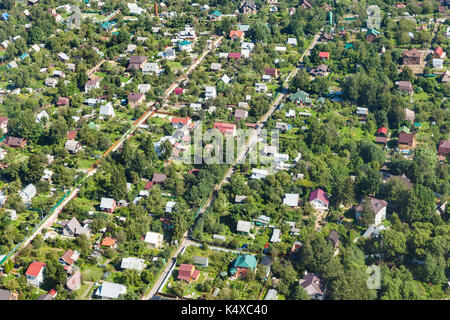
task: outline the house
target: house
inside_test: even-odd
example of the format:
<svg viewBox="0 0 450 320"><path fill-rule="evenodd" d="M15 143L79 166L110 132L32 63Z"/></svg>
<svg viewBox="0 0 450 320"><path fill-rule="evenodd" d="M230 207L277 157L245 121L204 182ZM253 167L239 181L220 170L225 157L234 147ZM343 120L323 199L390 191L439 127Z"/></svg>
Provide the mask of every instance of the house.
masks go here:
<svg viewBox="0 0 450 320"><path fill-rule="evenodd" d="M413 133L400 132L398 135L398 143L400 148L404 148L409 146L413 146L414 138L415 134Z"/></svg>
<svg viewBox="0 0 450 320"><path fill-rule="evenodd" d="M103 299L104 300L116 299L121 295L126 294L127 290L125 285L108 282L104 281L101 285L96 291L95 295Z"/></svg>
<svg viewBox="0 0 450 320"><path fill-rule="evenodd" d="M6 134L8 130L8 124L9 118L5 117L0 117L0 129L4 132L2 133Z"/></svg>
<svg viewBox="0 0 450 320"><path fill-rule="evenodd" d="M255 83L255 91L258 93L263 93L267 91L268 89L266 84L260 83Z"/></svg>
<svg viewBox="0 0 450 320"><path fill-rule="evenodd" d="M53 296L47 293L43 294L42 294L35 300L53 300L54 298Z"/></svg>
<svg viewBox="0 0 450 320"><path fill-rule="evenodd" d="M163 240L163 234L152 232L147 232L145 238L145 242L150 244L150 246L154 248L158 248L161 247Z"/></svg>
<svg viewBox="0 0 450 320"><path fill-rule="evenodd" d="M35 119L36 123L43 123L41 122L47 123L49 119L49 116L45 110L43 110L37 114Z"/></svg>
<svg viewBox="0 0 450 320"><path fill-rule="evenodd" d="M365 232L362 237L368 239L372 238L372 237L376 238L380 235L381 231L385 230L386 228L382 225L376 226L372 224L368 228Z"/></svg>
<svg viewBox="0 0 450 320"><path fill-rule="evenodd" d="M61 51L58 55L58 58L61 60L59 61L66 62L70 59L68 55L66 53L62 52Z"/></svg>
<svg viewBox="0 0 450 320"><path fill-rule="evenodd" d="M200 274L200 271L195 269L195 265L185 264L180 264L180 266L178 270L178 274L177 279L179 280L183 280L189 283L197 280Z"/></svg>
<svg viewBox="0 0 450 320"><path fill-rule="evenodd" d="M270 242L274 243L281 242L281 230L279 229L273 229L273 233L271 238L270 241Z"/></svg>
<svg viewBox="0 0 450 320"><path fill-rule="evenodd" d="M238 30L231 30L229 34L230 39L235 40L243 41L244 39L244 31Z"/></svg>
<svg viewBox="0 0 450 320"><path fill-rule="evenodd" d="M244 120L246 119L248 115L248 111L247 110L237 109L236 108L234 115L236 121Z"/></svg>
<svg viewBox="0 0 450 320"><path fill-rule="evenodd" d="M224 74L221 78L220 80L224 82L224 83L228 85L229 84L231 80L229 76L228 78L228 75Z"/></svg>
<svg viewBox="0 0 450 320"><path fill-rule="evenodd" d="M40 287L44 281L44 271L46 264L47 263L38 262L34 262L29 265L29 266L26 272L25 273L27 280L27 284L38 287Z"/></svg>
<svg viewBox="0 0 450 320"><path fill-rule="evenodd" d="M288 38L286 44L288 44L292 46L297 46L297 42L298 43L296 38Z"/></svg>
<svg viewBox="0 0 450 320"><path fill-rule="evenodd" d="M231 52L228 54L228 58L231 59L240 59L241 57L241 53L237 52Z"/></svg>
<svg viewBox="0 0 450 320"><path fill-rule="evenodd" d="M114 212L114 211L116 207L116 202L114 199L102 197L100 205L100 210L102 211L111 213Z"/></svg>
<svg viewBox="0 0 450 320"><path fill-rule="evenodd" d="M367 42L372 43L380 34L380 32L374 29L369 29L366 34L366 38Z"/></svg>
<svg viewBox="0 0 450 320"><path fill-rule="evenodd" d="M53 87L53 88L57 86L58 80L53 78L46 78L45 83L45 85L49 87Z"/></svg>
<svg viewBox="0 0 450 320"><path fill-rule="evenodd" d="M412 94L413 92L413 87L411 82L407 81L397 81L396 84L398 86L399 90L408 92L408 94Z"/></svg>
<svg viewBox="0 0 450 320"><path fill-rule="evenodd" d="M250 178L251 179L265 179L269 174L269 172L268 171L264 169L259 169L255 168L253 169L252 170L252 174Z"/></svg>
<svg viewBox="0 0 450 320"><path fill-rule="evenodd" d="M299 285L301 285L305 290L307 292L311 299L318 300L323 300L325 296L326 290L325 286L324 281L320 276L319 274L310 273L306 271L305 270L305 274L303 278L299 280Z"/></svg>
<svg viewBox="0 0 450 320"><path fill-rule="evenodd" d="M181 31L177 34L178 38L182 40L196 41L197 37L196 38L196 33L193 27L188 26L190 25L185 25L185 29Z"/></svg>
<svg viewBox="0 0 450 320"><path fill-rule="evenodd" d="M325 32L321 34L319 38L319 41L323 42L327 42L335 39L334 38L332 35L331 35Z"/></svg>
<svg viewBox="0 0 450 320"><path fill-rule="evenodd" d="M414 49L404 51L402 57L402 61L403 65L420 65L422 61L422 53L418 50L414 48Z"/></svg>
<svg viewBox="0 0 450 320"><path fill-rule="evenodd" d="M18 300L18 294L7 290L1 289L0 290L0 301Z"/></svg>
<svg viewBox="0 0 450 320"><path fill-rule="evenodd" d="M81 284L81 272L78 270L76 270L71 276L67 278L66 287L70 290L72 291L77 290L80 288Z"/></svg>
<svg viewBox="0 0 450 320"><path fill-rule="evenodd" d="M242 254L244 255L239 255L236 259L231 262L230 267L230 273L231 277L235 279L238 278L245 278L249 269L250 270L254 271L256 269L257 263L256 259L253 255L247 254Z"/></svg>
<svg viewBox="0 0 450 320"><path fill-rule="evenodd" d="M106 237L102 240L101 245L101 246L108 247L113 249L117 248L117 239L110 237Z"/></svg>
<svg viewBox="0 0 450 320"><path fill-rule="evenodd" d="M269 289L267 292L266 296L265 296L264 300L277 300L278 298L278 291L275 289Z"/></svg>
<svg viewBox="0 0 450 320"><path fill-rule="evenodd" d="M154 173L152 177L152 182L157 183L161 183L165 182L166 178L167 180L167 175L158 173Z"/></svg>
<svg viewBox="0 0 450 320"><path fill-rule="evenodd" d="M155 74L159 74L161 71L159 67L158 63L143 63L142 66L142 72L145 74L149 74L153 73Z"/></svg>
<svg viewBox="0 0 450 320"><path fill-rule="evenodd" d="M216 90L216 88L211 86L206 86L205 89L205 99L215 99L217 95Z"/></svg>
<svg viewBox="0 0 450 320"><path fill-rule="evenodd" d="M80 252L79 252L76 250L74 251L70 249L68 249L59 259L58 261L64 266L71 266L77 261L80 256Z"/></svg>
<svg viewBox="0 0 450 320"><path fill-rule="evenodd" d="M111 117L111 118L115 117L115 112L113 107L111 103L110 102L106 104L101 106L100 108L99 115L102 116Z"/></svg>
<svg viewBox="0 0 450 320"><path fill-rule="evenodd" d="M127 4L130 14L135 15L140 15L145 12L147 10L140 7L135 3L127 3Z"/></svg>
<svg viewBox="0 0 450 320"><path fill-rule="evenodd" d="M433 69L438 69L438 70L443 68L443 59L435 58L433 58L432 61L432 65Z"/></svg>
<svg viewBox="0 0 450 320"><path fill-rule="evenodd" d="M247 14L251 14L253 15L258 13L257 8L255 2L251 0L244 0L240 8L240 12L247 15Z"/></svg>
<svg viewBox="0 0 450 320"><path fill-rule="evenodd" d="M442 74L441 78L441 82L444 83L449 83L450 81L450 70L446 70L445 73Z"/></svg>
<svg viewBox="0 0 450 320"><path fill-rule="evenodd" d="M273 78L278 78L279 74L278 69L274 68L265 68L264 73L264 75L268 75Z"/></svg>
<svg viewBox="0 0 450 320"><path fill-rule="evenodd" d="M145 266L144 262L146 261L143 259L132 257L125 257L127 258L123 258L121 264L121 268L125 270L128 269L135 270L139 272L141 272L144 270Z"/></svg>
<svg viewBox="0 0 450 320"><path fill-rule="evenodd" d="M356 113L360 119L360 120L365 121L369 113L368 108L358 107L357 108Z"/></svg>
<svg viewBox="0 0 450 320"><path fill-rule="evenodd" d="M86 82L85 85L84 89L85 93L87 93L91 90L100 88L100 79L98 78L93 78L95 79L91 79Z"/></svg>
<svg viewBox="0 0 450 320"><path fill-rule="evenodd" d="M36 194L36 187L32 184L28 184L25 188L20 191L19 195L24 203L30 203L32 199Z"/></svg>
<svg viewBox="0 0 450 320"><path fill-rule="evenodd" d="M310 204L317 210L328 210L329 200L328 196L326 192L319 188L317 188L317 189L312 192L311 192L309 200Z"/></svg>
<svg viewBox="0 0 450 320"><path fill-rule="evenodd" d="M286 193L283 200L283 204L287 205L291 207L298 207L299 198L299 194L296 194Z"/></svg>
<svg viewBox="0 0 450 320"><path fill-rule="evenodd" d="M251 230L252 224L251 222L239 220L237 224L236 229L237 233L244 235L249 235Z"/></svg>
<svg viewBox="0 0 450 320"><path fill-rule="evenodd" d="M214 234L212 237L212 239L223 241L227 240L226 239L226 236L221 235L217 234Z"/></svg>
<svg viewBox="0 0 450 320"><path fill-rule="evenodd" d="M222 134L230 134L233 136L237 135L236 134L236 126L235 124L219 122L215 122L214 124L214 128L219 130Z"/></svg>
<svg viewBox="0 0 450 320"><path fill-rule="evenodd" d="M310 73L315 76L324 76L328 75L328 68L325 64L321 64L317 66L317 68L311 70Z"/></svg>
<svg viewBox="0 0 450 320"><path fill-rule="evenodd" d="M151 86L150 84L139 84L138 86L138 90L139 92L144 94L148 92L150 90Z"/></svg>
<svg viewBox="0 0 450 320"><path fill-rule="evenodd" d="M129 60L129 64L127 70L139 70L141 69L143 64L147 62L148 58L149 57L143 56L138 56L132 55L134 56L130 56Z"/></svg>
<svg viewBox="0 0 450 320"><path fill-rule="evenodd" d="M69 104L69 98L67 97L59 97L58 102L57 100L57 104L58 108L60 106L65 106Z"/></svg>
<svg viewBox="0 0 450 320"><path fill-rule="evenodd" d="M328 52L319 52L319 59L322 60L328 60L330 56L330 53Z"/></svg>
<svg viewBox="0 0 450 320"><path fill-rule="evenodd" d="M407 108L405 108L405 120L407 120L413 122L414 122L415 118L415 112Z"/></svg>
<svg viewBox="0 0 450 320"><path fill-rule="evenodd" d="M312 102L313 101L309 98L309 94L301 90L299 90L295 93L291 94L290 93L289 100L294 102L298 104L298 105L302 107L305 106L309 106Z"/></svg>
<svg viewBox="0 0 450 320"><path fill-rule="evenodd" d="M182 118L176 117L172 117L171 119L171 123L174 128L179 129L187 128L191 123L191 118L187 116L187 117Z"/></svg>
<svg viewBox="0 0 450 320"><path fill-rule="evenodd" d="M300 6L301 7L305 9L310 9L312 6L310 3L305 0L302 0Z"/></svg>
<svg viewBox="0 0 450 320"><path fill-rule="evenodd" d="M438 153L439 154L444 156L448 156L450 153L450 140L442 140L439 142Z"/></svg>
<svg viewBox="0 0 450 320"><path fill-rule="evenodd" d="M388 130L388 128L383 126L378 129L376 134L379 136L387 136Z"/></svg>
<svg viewBox="0 0 450 320"><path fill-rule="evenodd" d="M213 71L220 71L222 67L223 66L219 63L212 63L210 69Z"/></svg>
<svg viewBox="0 0 450 320"><path fill-rule="evenodd" d="M165 212L167 213L171 213L176 204L176 202L172 201L168 201L166 204L165 208Z"/></svg>
<svg viewBox="0 0 450 320"><path fill-rule="evenodd" d="M374 225L376 226L380 224L384 219L385 221L386 213L386 209L388 204L386 201L370 197L369 198L370 204L373 211L375 215L374 221ZM357 222L361 221L361 214L363 210L363 206L365 201L364 199L361 203L354 207L355 215Z"/></svg>
<svg viewBox="0 0 450 320"><path fill-rule="evenodd" d="M446 54L440 46L438 46L433 52L433 58L435 58L444 59L446 56Z"/></svg>
<svg viewBox="0 0 450 320"><path fill-rule="evenodd" d="M174 49L172 48L167 48L163 53L163 57L168 60L174 60L176 57L176 53Z"/></svg>
<svg viewBox="0 0 450 320"><path fill-rule="evenodd" d="M337 249L339 245L340 241L339 239L339 235L336 231L332 230L328 238L332 243L334 248Z"/></svg>
<svg viewBox="0 0 450 320"><path fill-rule="evenodd" d="M237 204L241 204L244 203L246 198L247 198L247 196L237 195L235 197L235 201L233 201Z"/></svg>
<svg viewBox="0 0 450 320"><path fill-rule="evenodd" d="M129 104L131 108L135 108L145 101L145 95L142 93L138 93L130 92L127 98Z"/></svg>
<svg viewBox="0 0 450 320"><path fill-rule="evenodd" d="M177 95L179 95L183 94L184 90L183 88L178 87L174 89L174 93Z"/></svg>
<svg viewBox="0 0 450 320"><path fill-rule="evenodd" d="M62 227L63 227L62 233L64 236L73 237L78 236L76 235L84 234L88 236L90 235L89 229L82 227L81 225L75 217L73 217L70 221L63 223Z"/></svg>
<svg viewBox="0 0 450 320"><path fill-rule="evenodd" d="M203 267L207 267L209 263L209 261L208 257L194 256L193 259L195 265L198 265Z"/></svg>
<svg viewBox="0 0 450 320"><path fill-rule="evenodd" d="M69 153L75 154L81 149L81 145L78 141L74 140L67 140L65 144L65 148L67 149Z"/></svg>
<svg viewBox="0 0 450 320"><path fill-rule="evenodd" d="M187 40L183 40L178 43L178 49L181 51L192 52L193 48L192 47L192 42L191 42Z"/></svg>
<svg viewBox="0 0 450 320"><path fill-rule="evenodd" d="M20 147L21 148L25 146L27 141L26 139L9 136L5 139L5 145L14 148Z"/></svg>
<svg viewBox="0 0 450 320"><path fill-rule="evenodd" d="M221 14L218 10L214 10L209 16L209 19L212 21L219 21L221 18Z"/></svg>

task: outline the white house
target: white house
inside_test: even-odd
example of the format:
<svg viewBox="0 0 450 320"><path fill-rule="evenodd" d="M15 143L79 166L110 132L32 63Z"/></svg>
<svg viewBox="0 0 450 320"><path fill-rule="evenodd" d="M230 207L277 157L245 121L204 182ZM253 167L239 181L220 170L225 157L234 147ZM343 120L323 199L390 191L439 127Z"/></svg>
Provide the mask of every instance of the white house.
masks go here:
<svg viewBox="0 0 450 320"><path fill-rule="evenodd" d="M283 200L283 204L285 204L291 207L296 207L298 206L299 198L299 194L296 194L286 193Z"/></svg>
<svg viewBox="0 0 450 320"><path fill-rule="evenodd" d="M271 238L270 241L270 242L274 243L281 242L281 230L279 229L273 229L273 233Z"/></svg>
<svg viewBox="0 0 450 320"><path fill-rule="evenodd" d="M133 257L122 258L121 267L123 269L130 269L135 270L139 272L142 272L145 267L144 261L146 260L142 259L141 259Z"/></svg>
<svg viewBox="0 0 450 320"><path fill-rule="evenodd" d="M49 116L45 110L42 110L41 112L36 115L36 123L41 123L45 118L48 123L49 117Z"/></svg>
<svg viewBox="0 0 450 320"><path fill-rule="evenodd" d="M375 214L374 225L377 226L381 224L384 219L385 221L386 214L386 210L388 203L386 201L370 197L369 196L370 203L374 213ZM363 207L364 199L361 203L354 207L356 219L359 222L361 218L361 214L363 210Z"/></svg>
<svg viewBox="0 0 450 320"><path fill-rule="evenodd" d="M44 263L38 262L34 262L29 265L29 266L25 274L27 278L27 284L38 287L42 286L41 285L44 281L44 271L46 264Z"/></svg>
<svg viewBox="0 0 450 320"><path fill-rule="evenodd" d="M434 69L442 69L443 67L443 59L435 58L433 58L432 63Z"/></svg>
<svg viewBox="0 0 450 320"><path fill-rule="evenodd" d="M158 63L144 63L142 66L142 71L144 74L148 74L152 73L159 74L161 71L158 65Z"/></svg>
<svg viewBox="0 0 450 320"><path fill-rule="evenodd" d="M259 169L256 168L252 169L252 174L250 178L253 179L262 179L266 178L269 174L269 172L268 171L264 169Z"/></svg>
<svg viewBox="0 0 450 320"><path fill-rule="evenodd" d="M117 299L120 295L125 294L126 294L127 291L126 286L119 284L108 282L103 282L101 286L96 290L96 294L97 296L102 298L102 300Z"/></svg>
<svg viewBox="0 0 450 320"><path fill-rule="evenodd" d="M266 84L260 83L255 83L255 91L259 93L264 92L268 91L267 90L267 88Z"/></svg>
<svg viewBox="0 0 450 320"><path fill-rule="evenodd" d="M53 78L46 78L45 83L46 86L51 87L56 87L56 86L58 82L58 80Z"/></svg>
<svg viewBox="0 0 450 320"><path fill-rule="evenodd" d="M147 232L145 238L145 242L150 244L153 248L158 248L162 245L163 239L163 234L152 232Z"/></svg>
<svg viewBox="0 0 450 320"><path fill-rule="evenodd" d="M177 203L173 201L169 201L166 203L165 212L167 213L171 213L172 211L172 210L176 204Z"/></svg>
<svg viewBox="0 0 450 320"><path fill-rule="evenodd" d="M295 38L288 38L286 43L292 46L296 46L297 44L297 39Z"/></svg>
<svg viewBox="0 0 450 320"><path fill-rule="evenodd" d="M205 99L212 99L216 98L217 95L216 88L211 86L206 86L205 89Z"/></svg>
<svg viewBox="0 0 450 320"><path fill-rule="evenodd" d="M101 106L100 108L99 115L103 116L114 117L115 115L114 109L110 101L106 104Z"/></svg>
<svg viewBox="0 0 450 320"><path fill-rule="evenodd" d="M310 204L317 210L328 210L329 201L328 196L325 191L319 188L317 188L317 189L312 192L311 192L309 200Z"/></svg>
<svg viewBox="0 0 450 320"><path fill-rule="evenodd" d="M65 146L65 147L69 152L70 153L74 154L78 152L81 148L81 144L78 141L74 140L67 140Z"/></svg>
<svg viewBox="0 0 450 320"><path fill-rule="evenodd" d="M87 81L84 88L86 94L87 93L93 89L98 89L100 86L100 80L98 79L92 79Z"/></svg>
<svg viewBox="0 0 450 320"><path fill-rule="evenodd" d="M19 195L24 203L29 203L36 194L36 187L32 184L28 184L19 194Z"/></svg>
<svg viewBox="0 0 450 320"><path fill-rule="evenodd" d="M251 227L252 226L251 222L239 220L237 224L236 231L239 233L247 235L250 233Z"/></svg>
<svg viewBox="0 0 450 320"><path fill-rule="evenodd" d="M231 79L225 74L221 77L221 82L222 80L225 84L229 84Z"/></svg>
<svg viewBox="0 0 450 320"><path fill-rule="evenodd" d="M145 94L150 90L151 86L150 84L140 84L139 83L138 88L139 93L143 93Z"/></svg>

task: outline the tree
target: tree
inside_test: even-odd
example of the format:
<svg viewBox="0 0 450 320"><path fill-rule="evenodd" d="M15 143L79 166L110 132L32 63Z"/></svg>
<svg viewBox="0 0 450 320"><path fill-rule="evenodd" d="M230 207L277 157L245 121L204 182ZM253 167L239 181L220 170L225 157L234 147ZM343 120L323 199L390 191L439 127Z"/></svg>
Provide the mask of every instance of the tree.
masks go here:
<svg viewBox="0 0 450 320"><path fill-rule="evenodd" d="M371 204L370 199L366 197L363 202L362 207L362 211L360 217L360 221L362 226L369 227L369 225L374 224L375 218L375 214Z"/></svg>
<svg viewBox="0 0 450 320"><path fill-rule="evenodd" d="M257 21L257 22L251 25L248 32L249 36L252 40L252 41L259 42L265 42L270 34L270 30L268 28L266 24L260 21Z"/></svg>
<svg viewBox="0 0 450 320"><path fill-rule="evenodd" d="M54 260L50 260L44 269L44 285L48 288L50 289L55 287L58 285L64 285L67 281L67 274L63 267L58 261Z"/></svg>
<svg viewBox="0 0 450 320"><path fill-rule="evenodd" d="M33 154L28 158L26 167L24 172L23 173L23 180L27 183L34 183L39 182L44 173L44 168L42 164L41 159L39 155Z"/></svg>
<svg viewBox="0 0 450 320"><path fill-rule="evenodd" d="M304 288L300 285L295 285L291 296L293 300L310 300L310 298L308 294Z"/></svg>
<svg viewBox="0 0 450 320"><path fill-rule="evenodd" d="M388 258L393 258L398 255L402 255L406 253L406 237L404 233L391 229L387 229L382 231L383 239L383 243L382 247L385 254Z"/></svg>
<svg viewBox="0 0 450 320"><path fill-rule="evenodd" d="M49 140L49 144L58 144L65 138L67 134L68 128L66 121L64 118L58 118L57 120L53 121L50 127L48 136L50 141Z"/></svg>
<svg viewBox="0 0 450 320"><path fill-rule="evenodd" d="M354 270L350 270L345 272L343 276L337 278L331 283L328 295L329 298L333 300L371 300L375 299L377 295L375 290L369 289L367 285L366 278L364 277L358 272Z"/></svg>

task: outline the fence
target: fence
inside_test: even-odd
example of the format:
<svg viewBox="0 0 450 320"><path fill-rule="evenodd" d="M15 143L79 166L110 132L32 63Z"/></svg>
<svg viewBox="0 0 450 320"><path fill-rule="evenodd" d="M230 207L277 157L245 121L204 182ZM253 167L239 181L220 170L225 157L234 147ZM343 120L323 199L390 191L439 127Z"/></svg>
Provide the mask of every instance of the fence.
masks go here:
<svg viewBox="0 0 450 320"><path fill-rule="evenodd" d="M48 218L52 215L54 211L67 197L70 193L72 191L68 190L64 195L52 208L49 212L39 223L31 232L32 235L38 228L42 226L42 224L46 222ZM26 238L16 245L0 262L0 266L8 259L19 249L22 244L28 240L28 236Z"/></svg>

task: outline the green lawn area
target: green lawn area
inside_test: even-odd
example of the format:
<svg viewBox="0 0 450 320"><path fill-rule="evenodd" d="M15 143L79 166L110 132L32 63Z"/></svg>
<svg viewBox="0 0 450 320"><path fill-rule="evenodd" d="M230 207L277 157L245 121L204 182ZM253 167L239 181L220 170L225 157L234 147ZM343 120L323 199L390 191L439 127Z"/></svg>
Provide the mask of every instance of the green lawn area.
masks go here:
<svg viewBox="0 0 450 320"><path fill-rule="evenodd" d="M102 268L96 267L90 267L82 272L82 279L85 281L89 281L96 282L101 279L102 276L104 272Z"/></svg>
<svg viewBox="0 0 450 320"><path fill-rule="evenodd" d="M182 67L181 62L169 61L167 63L170 67L172 69L181 69Z"/></svg>

